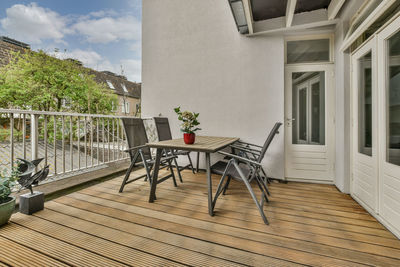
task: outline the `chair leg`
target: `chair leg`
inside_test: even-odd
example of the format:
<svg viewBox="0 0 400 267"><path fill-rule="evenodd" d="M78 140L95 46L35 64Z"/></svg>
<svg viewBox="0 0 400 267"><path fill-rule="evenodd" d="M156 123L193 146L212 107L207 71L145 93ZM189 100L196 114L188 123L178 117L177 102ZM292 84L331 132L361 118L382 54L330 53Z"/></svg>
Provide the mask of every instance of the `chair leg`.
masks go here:
<svg viewBox="0 0 400 267"><path fill-rule="evenodd" d="M223 194L224 195L225 195L231 181L231 177L229 176L226 183L224 187Z"/></svg>
<svg viewBox="0 0 400 267"><path fill-rule="evenodd" d="M233 161L234 166L238 172L241 178L245 184L258 209L261 216L264 222L264 223L268 225L269 223L262 208L262 207L258 201L258 200L248 180L244 175L237 162L235 161Z"/></svg>
<svg viewBox="0 0 400 267"><path fill-rule="evenodd" d="M194 175L195 173L195 172L193 164L191 159L190 154L187 154L191 169L193 173Z"/></svg>
<svg viewBox="0 0 400 267"><path fill-rule="evenodd" d="M179 179L182 184L183 182L182 177L179 166L177 162L176 158L173 159L174 163L175 167L176 167Z"/></svg>
<svg viewBox="0 0 400 267"><path fill-rule="evenodd" d="M136 152L135 156L134 156L128 169L125 176L123 181L119 190L120 193L122 193L125 185L128 180L131 173L135 165L136 161L138 157L138 152Z"/></svg>
<svg viewBox="0 0 400 267"><path fill-rule="evenodd" d="M146 176L145 181L148 180L151 185L152 181L150 170L146 160L143 153L141 152L143 151L139 151L140 155L142 159L143 164L146 171Z"/></svg>
<svg viewBox="0 0 400 267"><path fill-rule="evenodd" d="M171 160L168 160L168 163L172 177L173 181L175 187L177 187L177 184L173 168L171 162ZM179 173L179 170L178 171Z"/></svg>
<svg viewBox="0 0 400 267"><path fill-rule="evenodd" d="M218 185L217 188L213 201L212 205L212 209L213 211L216 203L216 201L223 190L224 190L225 186L226 185L222 186L224 181L226 177L230 178L231 177L227 175L229 169L232 164L232 160L230 160L227 165L222 176Z"/></svg>

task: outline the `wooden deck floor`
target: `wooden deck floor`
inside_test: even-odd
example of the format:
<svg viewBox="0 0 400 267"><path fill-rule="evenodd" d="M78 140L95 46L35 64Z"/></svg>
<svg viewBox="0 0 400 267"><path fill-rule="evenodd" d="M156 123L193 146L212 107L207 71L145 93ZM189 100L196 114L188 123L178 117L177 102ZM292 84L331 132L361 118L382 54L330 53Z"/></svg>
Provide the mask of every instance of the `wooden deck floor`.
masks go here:
<svg viewBox="0 0 400 267"><path fill-rule="evenodd" d="M149 186L141 181L127 185L124 193L119 194L118 189L123 177L111 180L56 199L46 203L46 209L31 216L14 213L11 223L0 229L0 266L64 266L68 265L83 266L179 266L183 265L204 266L233 266L237 265L260 266L294 266L298 265L321 266L363 266L367 265L400 266L400 241L396 238L347 195L339 193L334 186L296 183L280 184L274 183L270 186L271 202L264 207L271 225L264 225L248 194L240 183L234 181L226 196L221 197L216 207L216 216L210 217L207 212L205 173L194 175L185 170L184 183L174 188L171 180L159 185L157 193L158 200L154 203L148 203Z"/></svg>

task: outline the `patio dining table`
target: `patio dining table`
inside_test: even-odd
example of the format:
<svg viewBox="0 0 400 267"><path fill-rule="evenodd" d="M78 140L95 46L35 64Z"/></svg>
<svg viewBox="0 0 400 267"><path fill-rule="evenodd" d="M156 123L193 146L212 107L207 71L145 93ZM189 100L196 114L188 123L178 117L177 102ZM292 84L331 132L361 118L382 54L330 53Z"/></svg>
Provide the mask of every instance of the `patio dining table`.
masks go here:
<svg viewBox="0 0 400 267"><path fill-rule="evenodd" d="M157 149L152 181L149 199L149 202L154 202L156 194L157 181L158 177L161 156L164 149L169 150L178 150L191 151L200 153L201 152L205 153L206 171L207 176L208 196L208 205L209 215L213 216L213 209L212 207L213 203L212 190L211 169L210 154L218 151L230 145L239 140L239 138L229 137L198 136L196 136L196 140L194 144L185 144L182 138L180 139L175 139L156 142L148 143L148 147Z"/></svg>

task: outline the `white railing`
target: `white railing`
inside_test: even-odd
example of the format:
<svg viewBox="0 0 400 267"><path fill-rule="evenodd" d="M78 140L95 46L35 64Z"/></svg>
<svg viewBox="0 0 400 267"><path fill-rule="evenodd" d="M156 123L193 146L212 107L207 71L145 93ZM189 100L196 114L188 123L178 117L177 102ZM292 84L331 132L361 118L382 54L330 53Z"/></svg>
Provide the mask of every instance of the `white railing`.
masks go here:
<svg viewBox="0 0 400 267"><path fill-rule="evenodd" d="M44 158L42 165L50 165L50 177L68 176L74 172L102 167L111 162L115 162L127 159L129 155L122 151L126 149L126 138L121 119L125 116L52 112L0 109L0 169L11 169L16 163L17 158L31 159Z"/></svg>

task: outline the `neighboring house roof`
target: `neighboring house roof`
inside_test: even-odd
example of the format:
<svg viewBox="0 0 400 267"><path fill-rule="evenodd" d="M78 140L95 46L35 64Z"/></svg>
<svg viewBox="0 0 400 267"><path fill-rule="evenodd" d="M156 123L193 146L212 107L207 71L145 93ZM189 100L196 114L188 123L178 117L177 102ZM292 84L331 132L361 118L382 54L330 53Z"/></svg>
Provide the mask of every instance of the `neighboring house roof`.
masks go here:
<svg viewBox="0 0 400 267"><path fill-rule="evenodd" d="M140 99L141 95L141 83L129 82L125 76L115 74L109 71L96 71L92 69L87 68L95 77L95 81L106 84L110 90L114 91L117 95L121 95L130 97ZM10 51L18 51L23 52L27 49L31 49L29 45L7 37L0 36L0 67L8 64L10 59ZM72 60L81 65L83 64L77 60L71 59L66 60Z"/></svg>
<svg viewBox="0 0 400 267"><path fill-rule="evenodd" d="M90 70L91 73L95 75L95 79L97 82L101 82L107 85L110 89L115 91L116 94L121 95L127 96L139 99L141 96L141 83L137 83L126 80L128 79L124 76L120 75L107 71L103 71L99 72L99 71Z"/></svg>

